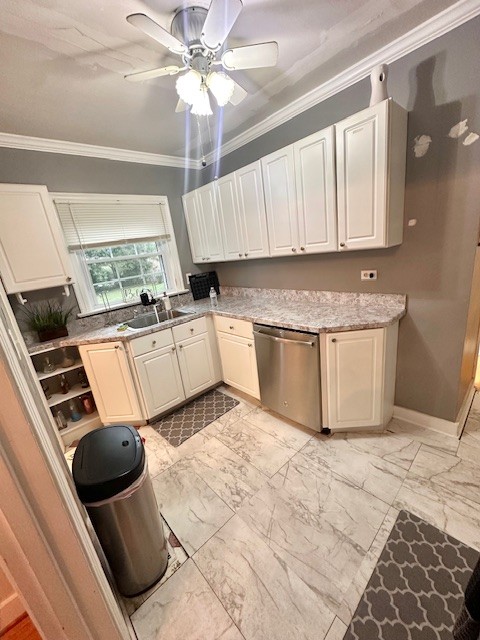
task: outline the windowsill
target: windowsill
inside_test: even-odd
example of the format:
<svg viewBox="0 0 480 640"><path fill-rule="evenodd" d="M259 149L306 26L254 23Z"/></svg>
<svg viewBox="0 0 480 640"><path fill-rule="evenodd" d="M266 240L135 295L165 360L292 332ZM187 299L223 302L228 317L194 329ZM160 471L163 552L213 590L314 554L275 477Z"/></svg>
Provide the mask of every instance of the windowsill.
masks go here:
<svg viewBox="0 0 480 640"><path fill-rule="evenodd" d="M84 318L98 315L110 312L137 306L142 302L138 301L136 302L125 303L114 305L107 309L100 309L81 313L77 314L76 318ZM169 298L179 295L190 293L190 289L186 289L178 291L166 293ZM158 299L161 300L161 298Z"/></svg>

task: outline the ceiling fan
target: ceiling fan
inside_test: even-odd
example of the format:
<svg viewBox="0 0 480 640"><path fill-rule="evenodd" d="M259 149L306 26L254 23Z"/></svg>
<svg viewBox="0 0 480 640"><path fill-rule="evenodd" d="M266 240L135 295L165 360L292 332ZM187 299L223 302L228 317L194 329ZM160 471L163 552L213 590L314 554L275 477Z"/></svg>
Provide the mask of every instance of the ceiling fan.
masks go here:
<svg viewBox="0 0 480 640"><path fill-rule="evenodd" d="M228 102L236 106L246 97L247 92L222 70L230 71L275 66L278 59L278 44L272 41L220 51L243 7L242 0L212 0L208 10L200 6L188 6L180 9L175 13L171 26L170 32L163 28L147 15L140 13L129 15L126 19L131 24L166 47L172 52L182 57L183 67L175 65L127 74L124 79L131 81L142 81L162 76L184 73L177 78L176 88L180 98L175 111L183 111L191 107L191 113L200 116L212 114L209 92L213 94L219 106L225 106ZM215 67L220 67L220 71L215 71Z"/></svg>

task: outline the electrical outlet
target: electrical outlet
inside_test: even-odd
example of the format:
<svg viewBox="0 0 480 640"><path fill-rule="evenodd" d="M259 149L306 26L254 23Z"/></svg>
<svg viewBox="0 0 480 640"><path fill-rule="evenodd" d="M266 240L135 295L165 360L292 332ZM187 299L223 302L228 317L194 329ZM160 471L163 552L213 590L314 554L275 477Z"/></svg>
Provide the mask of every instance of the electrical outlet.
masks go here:
<svg viewBox="0 0 480 640"><path fill-rule="evenodd" d="M377 270L361 270L361 280L377 280Z"/></svg>

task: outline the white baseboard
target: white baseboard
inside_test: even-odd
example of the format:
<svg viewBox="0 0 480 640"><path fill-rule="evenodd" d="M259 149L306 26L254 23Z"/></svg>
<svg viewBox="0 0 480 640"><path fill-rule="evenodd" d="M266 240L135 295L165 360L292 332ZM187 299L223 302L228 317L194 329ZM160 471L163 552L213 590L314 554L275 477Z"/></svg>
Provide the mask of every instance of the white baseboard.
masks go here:
<svg viewBox="0 0 480 640"><path fill-rule="evenodd" d="M450 421L419 412L399 406L394 406L393 417L413 424L428 429L459 439L462 433L463 429L473 398L475 392L474 381L472 380L457 418L455 422Z"/></svg>
<svg viewBox="0 0 480 640"><path fill-rule="evenodd" d="M14 593L0 603L0 634L16 620L25 613L25 608L18 594L19 593Z"/></svg>

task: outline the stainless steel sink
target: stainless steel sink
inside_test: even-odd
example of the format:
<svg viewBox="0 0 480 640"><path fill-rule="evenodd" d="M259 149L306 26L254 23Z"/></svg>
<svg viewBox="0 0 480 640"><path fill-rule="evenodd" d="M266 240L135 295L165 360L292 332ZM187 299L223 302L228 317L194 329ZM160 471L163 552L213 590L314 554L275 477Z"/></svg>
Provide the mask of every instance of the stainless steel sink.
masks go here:
<svg viewBox="0 0 480 640"><path fill-rule="evenodd" d="M155 312L149 312L131 319L125 323L131 328L136 329L145 328L170 320L190 314L191 312L174 309L167 311L158 311L158 320Z"/></svg>

